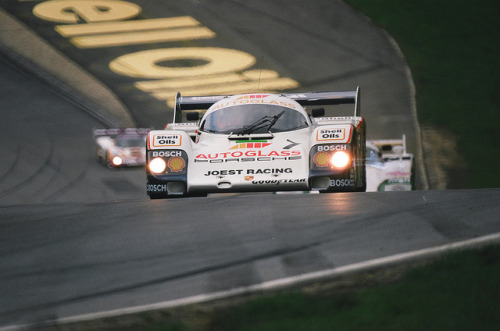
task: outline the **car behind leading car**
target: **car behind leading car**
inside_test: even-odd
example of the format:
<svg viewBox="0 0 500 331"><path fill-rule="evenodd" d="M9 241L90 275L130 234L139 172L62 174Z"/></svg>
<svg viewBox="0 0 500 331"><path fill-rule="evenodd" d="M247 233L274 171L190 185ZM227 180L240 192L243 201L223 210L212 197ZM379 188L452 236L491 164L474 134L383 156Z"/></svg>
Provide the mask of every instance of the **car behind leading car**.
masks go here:
<svg viewBox="0 0 500 331"><path fill-rule="evenodd" d="M146 147L146 137L150 129L140 128L114 128L110 129L93 129L93 135L96 146L96 153L99 160L102 164L110 168L115 168L129 166L144 166L146 161Z"/></svg>

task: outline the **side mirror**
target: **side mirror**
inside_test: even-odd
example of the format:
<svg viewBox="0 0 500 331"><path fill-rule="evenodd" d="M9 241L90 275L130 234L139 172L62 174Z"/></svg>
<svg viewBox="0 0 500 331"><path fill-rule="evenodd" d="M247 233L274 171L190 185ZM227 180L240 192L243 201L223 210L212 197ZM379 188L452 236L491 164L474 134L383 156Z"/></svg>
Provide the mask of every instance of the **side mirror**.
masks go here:
<svg viewBox="0 0 500 331"><path fill-rule="evenodd" d="M314 118L319 117L323 117L325 114L325 109L323 108L315 108L317 109L312 109L311 113Z"/></svg>
<svg viewBox="0 0 500 331"><path fill-rule="evenodd" d="M187 114L186 112L186 117L188 121L197 121L201 118L200 117L198 112L188 112Z"/></svg>

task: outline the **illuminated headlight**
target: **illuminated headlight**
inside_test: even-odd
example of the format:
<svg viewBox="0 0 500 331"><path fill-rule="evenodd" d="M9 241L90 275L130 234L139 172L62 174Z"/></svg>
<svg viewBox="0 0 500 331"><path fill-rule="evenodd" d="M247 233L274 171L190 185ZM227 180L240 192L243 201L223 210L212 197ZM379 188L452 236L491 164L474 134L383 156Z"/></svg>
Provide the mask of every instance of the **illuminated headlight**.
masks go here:
<svg viewBox="0 0 500 331"><path fill-rule="evenodd" d="M123 162L122 158L118 156L115 156L112 160L113 165L118 166L120 166Z"/></svg>
<svg viewBox="0 0 500 331"><path fill-rule="evenodd" d="M334 168L344 168L349 165L349 164L351 160L350 156L347 152L341 151L337 151L332 155L331 159L331 163Z"/></svg>
<svg viewBox="0 0 500 331"><path fill-rule="evenodd" d="M165 171L167 165L164 159L160 158L155 158L149 162L149 170L153 173L161 173Z"/></svg>

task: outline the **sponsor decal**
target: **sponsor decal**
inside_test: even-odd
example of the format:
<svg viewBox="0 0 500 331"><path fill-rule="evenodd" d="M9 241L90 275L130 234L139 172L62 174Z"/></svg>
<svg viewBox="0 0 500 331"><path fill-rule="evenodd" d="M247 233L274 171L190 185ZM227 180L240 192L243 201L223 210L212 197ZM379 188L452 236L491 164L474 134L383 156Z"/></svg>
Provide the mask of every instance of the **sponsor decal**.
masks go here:
<svg viewBox="0 0 500 331"><path fill-rule="evenodd" d="M264 98L270 95L268 94L253 94L251 95L245 95L238 98L237 99L237 100L246 99L259 99Z"/></svg>
<svg viewBox="0 0 500 331"><path fill-rule="evenodd" d="M187 164L188 160L186 151L180 150L175 150L152 150L147 152L148 160L148 167L150 167L153 162L156 162L158 165L163 164L162 171L160 172L154 172L157 174L170 174L174 173L176 174L185 173L187 169ZM163 160L163 162L158 161L157 159Z"/></svg>
<svg viewBox="0 0 500 331"><path fill-rule="evenodd" d="M318 152L314 155L313 160L317 167L324 167L328 166L330 160L330 156L329 153L325 152L321 151L323 152Z"/></svg>
<svg viewBox="0 0 500 331"><path fill-rule="evenodd" d="M330 181L330 187L349 187L354 186L354 180L352 179L333 179L331 180Z"/></svg>
<svg viewBox="0 0 500 331"><path fill-rule="evenodd" d="M252 181L254 178L254 176L244 176L244 179L247 181Z"/></svg>
<svg viewBox="0 0 500 331"><path fill-rule="evenodd" d="M391 179L383 181L378 187L377 190L380 191L408 191L412 189L412 183L410 179L406 178L394 178L396 179Z"/></svg>
<svg viewBox="0 0 500 331"><path fill-rule="evenodd" d="M300 144L301 143L298 143L294 142L289 139L286 140L289 142L290 142L290 144L285 146L285 147L282 148L284 149L290 149Z"/></svg>
<svg viewBox="0 0 500 331"><path fill-rule="evenodd" d="M221 176L236 175L240 175L244 172L243 171L242 169L232 169L228 170L217 170L209 171L203 175L207 176Z"/></svg>
<svg viewBox="0 0 500 331"><path fill-rule="evenodd" d="M303 179L285 179L265 180L256 180L252 181L252 184L261 185L277 185L291 183L304 183L306 182L306 178L301 178Z"/></svg>
<svg viewBox="0 0 500 331"><path fill-rule="evenodd" d="M278 160L285 161L291 161L303 159L302 158L301 154L297 156L274 157L253 157L231 158L227 158L221 159L223 158L213 159L195 159L194 162L197 163L218 163L241 162L247 162L274 161Z"/></svg>
<svg viewBox="0 0 500 331"><path fill-rule="evenodd" d="M170 158L167 165L172 172L178 172L184 169L185 165L185 162L183 158L178 156L177 156Z"/></svg>
<svg viewBox="0 0 500 331"><path fill-rule="evenodd" d="M206 176L217 176L236 175L247 174L245 175L268 174L272 174L291 173L293 172L292 168L269 168L267 169L247 169L246 171L241 169L216 170L211 170L204 174ZM254 176L248 176L253 177Z"/></svg>
<svg viewBox="0 0 500 331"><path fill-rule="evenodd" d="M150 192L167 192L167 184L148 184L147 187L147 191Z"/></svg>
<svg viewBox="0 0 500 331"><path fill-rule="evenodd" d="M316 141L320 141L339 140L344 140L346 135L345 134L345 128L336 128L334 129L321 129L317 131Z"/></svg>
<svg viewBox="0 0 500 331"><path fill-rule="evenodd" d="M247 170L247 174L272 174L289 173L293 173L292 168L280 168L276 169L249 169Z"/></svg>
<svg viewBox="0 0 500 331"><path fill-rule="evenodd" d="M173 150L175 151L152 151L151 153L152 157L178 157L182 156L182 151L178 150Z"/></svg>
<svg viewBox="0 0 500 331"><path fill-rule="evenodd" d="M182 136L178 134L154 134L152 140L152 146L155 147L178 146L181 146Z"/></svg>
<svg viewBox="0 0 500 331"><path fill-rule="evenodd" d="M260 149L268 146L272 144L267 142L267 140L258 140L248 141L242 140L240 141L236 141L236 145L230 148L230 150L237 149L252 149L250 148L256 149Z"/></svg>
<svg viewBox="0 0 500 331"><path fill-rule="evenodd" d="M392 178L385 181L386 182L390 184L396 184L409 183L412 181L408 178Z"/></svg>
<svg viewBox="0 0 500 331"><path fill-rule="evenodd" d="M339 151L341 150L346 151L347 149L347 145L317 145L317 148L318 152L327 151Z"/></svg>
<svg viewBox="0 0 500 331"><path fill-rule="evenodd" d="M258 151L237 151L216 153L204 154L200 154L196 155L195 159L198 160L224 159L232 158L251 157L288 157L301 156L301 151L299 150L292 151L286 150L279 151L272 151L268 152Z"/></svg>
<svg viewBox="0 0 500 331"><path fill-rule="evenodd" d="M395 171L393 172L389 172L388 171L387 176L398 178L396 177L409 177L411 176L411 172L399 171Z"/></svg>

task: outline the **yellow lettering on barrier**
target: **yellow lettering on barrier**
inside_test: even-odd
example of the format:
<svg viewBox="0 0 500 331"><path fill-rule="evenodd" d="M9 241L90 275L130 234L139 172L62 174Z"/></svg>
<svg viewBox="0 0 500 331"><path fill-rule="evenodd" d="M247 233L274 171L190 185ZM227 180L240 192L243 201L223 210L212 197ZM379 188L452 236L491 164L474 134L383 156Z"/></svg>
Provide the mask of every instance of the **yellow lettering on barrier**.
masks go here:
<svg viewBox="0 0 500 331"><path fill-rule="evenodd" d="M104 34L126 32L135 32L153 30L170 29L201 26L200 22L189 16L182 16L184 17L163 18L140 20L113 22L92 23L69 25L60 25L55 27L55 30L64 37L72 37L85 35Z"/></svg>
<svg viewBox="0 0 500 331"><path fill-rule="evenodd" d="M88 48L105 47L152 43L199 39L207 39L215 37L215 33L204 27L197 27L191 28L169 30L164 30L146 31L125 33L100 35L79 37L72 38L71 41L74 45L80 48Z"/></svg>
<svg viewBox="0 0 500 331"><path fill-rule="evenodd" d="M225 74L213 76L199 77L189 78L178 80L180 79L159 80L143 81L134 83L135 87L145 92L148 92L158 90L175 90L187 88L198 87L210 85L224 84L241 82L243 79L241 75L234 73L229 74Z"/></svg>
<svg viewBox="0 0 500 331"><path fill-rule="evenodd" d="M77 23L81 20L88 22L97 22L116 21L128 19L137 16L141 11L141 7L129 2L110 0L73 0L67 1L54 0L41 3L33 7L33 14L37 17L44 20L61 23Z"/></svg>
<svg viewBox="0 0 500 331"><path fill-rule="evenodd" d="M298 82L289 78L280 78L278 72L271 70L248 70L238 74L231 74L199 77L179 80L180 79L146 81L138 82L133 85L137 88L149 93L155 98L161 100L166 100L170 107L174 107L175 96L178 91L185 95L204 95L248 93L263 89L269 92L286 89L291 89L299 86Z"/></svg>
<svg viewBox="0 0 500 331"><path fill-rule="evenodd" d="M221 95L254 92L260 89L268 91L269 90L273 90L290 89L298 87L298 82L289 78L278 78L271 80L258 82L256 81L244 82L222 85L201 86L190 88L167 90L157 90L151 91L156 98L165 100L174 97L177 91L181 91L182 94L187 95Z"/></svg>
<svg viewBox="0 0 500 331"><path fill-rule="evenodd" d="M200 25L198 21L193 18L188 16L182 17L153 19L129 21L96 23L71 25L59 25L54 28L64 37L74 37L69 40L75 45L80 48L85 48L106 47L127 45L177 41L183 40L204 39L214 38L216 36L214 32L207 28Z"/></svg>
<svg viewBox="0 0 500 331"><path fill-rule="evenodd" d="M245 52L230 49L210 47L187 47L185 48L169 48L150 50L124 55L112 61L108 67L115 73L131 77L156 80L137 82L134 86L158 99L167 101L168 106L173 107L175 94L179 91L185 95L231 94L254 92L260 90L271 92L286 89L298 88L299 83L291 78L280 78L278 72L271 70L247 70L257 62L253 56ZM202 26L199 21L190 16L124 21L140 14L142 9L135 4L117 0L50 0L36 5L33 9L33 14L43 20L61 23L69 23L73 25L59 25L54 28L61 36L68 38L78 48L90 48L214 38L216 34L208 28Z"/></svg>
<svg viewBox="0 0 500 331"><path fill-rule="evenodd" d="M145 92L157 90L162 90L169 89L176 90L187 88L201 87L209 85L216 85L238 83L245 81L252 81L262 80L262 81L279 78L279 73L273 70L248 70L239 74L235 73L218 75L214 76L209 76L189 78L181 79L144 81L135 83L135 87Z"/></svg>
<svg viewBox="0 0 500 331"><path fill-rule="evenodd" d="M115 73L127 76L141 78L168 78L189 77L218 74L241 71L255 64L256 60L252 55L241 51L221 48L203 47L190 47L186 48L171 48L150 50L124 55L112 61L109 65L110 69ZM163 66L158 64L166 61L187 60L200 60L208 63L202 65L186 67L173 67Z"/></svg>

